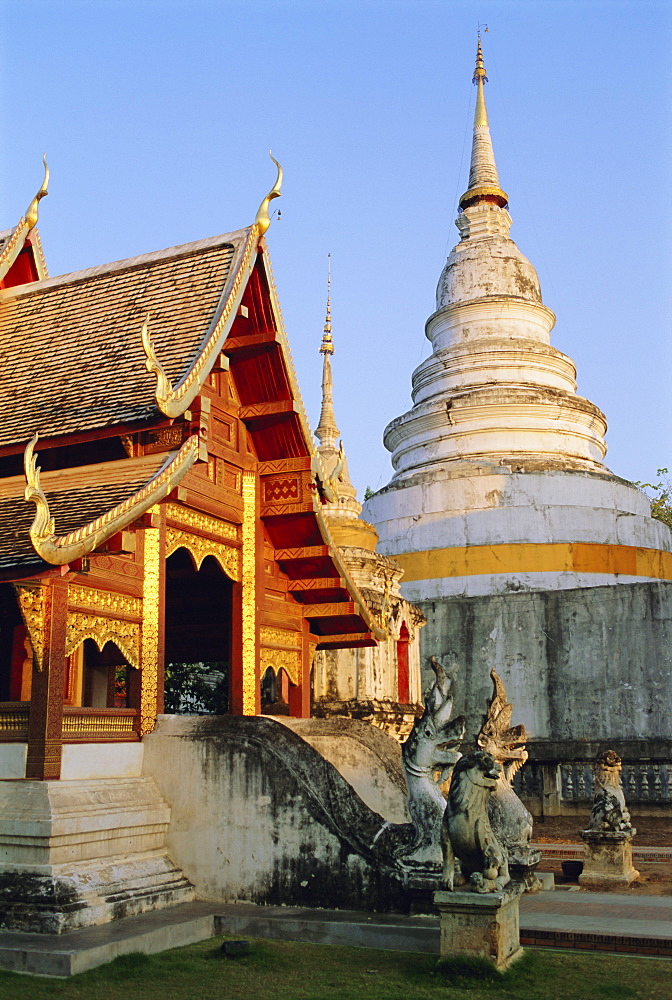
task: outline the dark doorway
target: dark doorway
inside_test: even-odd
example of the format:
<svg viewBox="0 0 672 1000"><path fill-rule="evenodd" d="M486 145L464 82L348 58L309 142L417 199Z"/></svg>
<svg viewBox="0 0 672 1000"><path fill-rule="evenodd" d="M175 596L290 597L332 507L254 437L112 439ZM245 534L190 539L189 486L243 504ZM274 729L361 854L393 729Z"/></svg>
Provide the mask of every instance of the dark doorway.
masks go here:
<svg viewBox="0 0 672 1000"><path fill-rule="evenodd" d="M179 549L167 560L166 575L165 649L166 676L165 687L165 711L192 714L210 713L222 714L228 711L229 697L229 670L231 647L232 583L212 556L207 556L198 571L186 549Z"/></svg>
<svg viewBox="0 0 672 1000"><path fill-rule="evenodd" d="M30 676L32 669L32 658L27 640L27 634L19 608L14 587L9 583L0 583L0 701L19 701L29 698Z"/></svg>

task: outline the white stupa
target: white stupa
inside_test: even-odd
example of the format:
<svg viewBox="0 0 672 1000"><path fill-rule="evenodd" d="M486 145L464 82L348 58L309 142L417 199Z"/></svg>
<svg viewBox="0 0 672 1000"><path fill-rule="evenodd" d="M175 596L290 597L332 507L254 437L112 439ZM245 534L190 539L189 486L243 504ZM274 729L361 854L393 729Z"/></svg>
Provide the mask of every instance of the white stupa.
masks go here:
<svg viewBox="0 0 672 1000"><path fill-rule="evenodd" d="M459 595L480 596L531 590L553 590L672 579L672 532L651 517L648 499L636 487L612 474L604 464L606 419L594 404L577 394L574 361L549 344L556 316L543 304L536 270L508 235L512 222L495 163L484 96L485 72L479 39L474 80L477 90L469 187L460 200L457 221L460 240L450 254L438 282L436 308L425 326L433 354L412 373L412 408L389 424L383 435L395 472L390 483L365 503L363 515L379 531L379 551L395 557L405 570L401 592L427 612L426 602ZM422 637L431 641L431 626Z"/></svg>

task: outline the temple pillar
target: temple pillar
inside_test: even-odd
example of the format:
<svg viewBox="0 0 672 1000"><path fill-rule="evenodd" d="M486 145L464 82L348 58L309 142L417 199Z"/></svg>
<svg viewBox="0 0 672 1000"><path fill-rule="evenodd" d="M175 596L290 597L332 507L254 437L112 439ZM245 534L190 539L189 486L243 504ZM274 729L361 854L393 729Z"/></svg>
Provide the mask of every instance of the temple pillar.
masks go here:
<svg viewBox="0 0 672 1000"><path fill-rule="evenodd" d="M60 779L62 748L63 691L64 685L66 633L68 602L68 582L61 578L52 578L43 585L43 623L42 627L43 645L42 651L34 650L26 771L26 778L43 780Z"/></svg>
<svg viewBox="0 0 672 1000"><path fill-rule="evenodd" d="M165 550L165 519L161 514L160 509L154 508L152 512L152 526L144 528L144 566L141 663L140 735L145 735L153 730L157 714L163 712L163 704L165 641L165 578L166 570L164 554Z"/></svg>

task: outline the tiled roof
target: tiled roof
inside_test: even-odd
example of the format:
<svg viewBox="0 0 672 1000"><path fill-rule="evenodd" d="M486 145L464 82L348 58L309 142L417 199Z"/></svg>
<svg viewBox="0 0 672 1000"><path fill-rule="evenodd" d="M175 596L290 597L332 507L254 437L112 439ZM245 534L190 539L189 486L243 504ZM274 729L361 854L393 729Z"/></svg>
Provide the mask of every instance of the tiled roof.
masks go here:
<svg viewBox="0 0 672 1000"><path fill-rule="evenodd" d="M235 272L248 230L242 231L10 289L0 292L0 363L2 371L2 392L0 396L0 447L27 441L36 430L42 438L93 430L140 420L156 414L155 378L147 372L141 340L142 321L150 314L150 331L156 354L174 384L196 358L228 280Z"/></svg>
<svg viewBox="0 0 672 1000"><path fill-rule="evenodd" d="M103 514L138 490L156 475L166 461L166 455L160 454L140 459L130 459L42 474L41 483L56 523L57 534L64 534L84 526ZM26 482L22 475L0 481L0 571L16 567L34 567L36 572L49 567L36 553L30 541L29 529L35 515L35 505L25 501L23 496Z"/></svg>

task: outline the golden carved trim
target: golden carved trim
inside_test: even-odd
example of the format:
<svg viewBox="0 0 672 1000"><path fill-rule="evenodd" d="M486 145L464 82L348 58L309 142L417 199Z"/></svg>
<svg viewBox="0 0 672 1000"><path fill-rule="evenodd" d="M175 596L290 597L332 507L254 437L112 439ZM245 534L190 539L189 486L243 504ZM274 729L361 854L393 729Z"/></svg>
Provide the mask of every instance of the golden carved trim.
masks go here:
<svg viewBox="0 0 672 1000"><path fill-rule="evenodd" d="M242 543L242 632L243 715L252 715L256 714L258 681L256 663L256 473L244 470L242 484L243 510Z"/></svg>
<svg viewBox="0 0 672 1000"><path fill-rule="evenodd" d="M203 387L215 360L219 358L222 347L235 317L248 279L253 267L259 236L254 225L249 231L240 263L229 288L223 294L217 311L203 342L196 361L175 387L172 387L156 355L149 332L148 317L144 322L141 334L142 343L146 356L146 368L157 377L156 397L157 407L168 417L175 418L183 413Z"/></svg>
<svg viewBox="0 0 672 1000"><path fill-rule="evenodd" d="M171 520L190 528L202 531L219 538L240 541L240 526L216 518L198 511L175 504L169 502L166 506L166 517Z"/></svg>
<svg viewBox="0 0 672 1000"><path fill-rule="evenodd" d="M43 670L44 658L44 591L39 587L34 587L14 585L21 614L28 633L36 664L39 670Z"/></svg>
<svg viewBox="0 0 672 1000"><path fill-rule="evenodd" d="M68 612L66 626L65 655L69 657L85 639L92 639L101 651L108 641L113 642L119 649L127 661L136 668L140 666L140 627L138 623L115 619L82 612Z"/></svg>
<svg viewBox="0 0 672 1000"><path fill-rule="evenodd" d="M45 155L43 159L45 172L42 184L25 213L0 252L0 281L5 276L17 258L23 247L27 236L37 223L38 219L38 208L39 202L48 192L49 170Z"/></svg>
<svg viewBox="0 0 672 1000"><path fill-rule="evenodd" d="M185 548L193 557L198 571L207 555L214 557L226 575L238 582L241 578L240 565L241 561L240 550L223 543L186 532L168 525L166 533L166 558L173 554L178 548Z"/></svg>
<svg viewBox="0 0 672 1000"><path fill-rule="evenodd" d="M144 532L144 572L143 595L142 645L141 662L142 675L141 679L140 734L145 735L153 730L156 719L157 693L158 692L160 595L161 540L159 528L147 528Z"/></svg>
<svg viewBox="0 0 672 1000"><path fill-rule="evenodd" d="M262 675L269 666L277 673L281 668L285 670L293 684L299 686L301 678L301 655L300 651L294 651L278 649L269 649L261 647L260 656L260 671Z"/></svg>
<svg viewBox="0 0 672 1000"><path fill-rule="evenodd" d="M302 644L302 635L298 632L266 626L261 626L260 631L260 643L264 646L279 646L296 648L300 648Z"/></svg>
<svg viewBox="0 0 672 1000"><path fill-rule="evenodd" d="M68 592L69 604L87 608L106 613L125 615L135 617L142 617L142 600L130 596L78 585L70 584Z"/></svg>
<svg viewBox="0 0 672 1000"><path fill-rule="evenodd" d="M132 733L135 720L133 715L121 715L117 716L105 714L97 715L85 714L87 715L71 714L65 708L63 716L62 732L64 737L69 736L82 735L90 733L98 735L104 733L127 734Z"/></svg>
<svg viewBox="0 0 672 1000"><path fill-rule="evenodd" d="M172 459L168 461L152 480L125 500L95 520L76 530L61 536L56 536L54 519L51 517L47 499L40 485L40 472L33 449L39 437L36 433L25 449L24 463L27 485L24 498L35 503L36 513L30 532L31 541L35 550L40 557L52 565L64 565L89 553L108 538L124 528L171 492L198 458L199 442L197 435L192 435Z"/></svg>
<svg viewBox="0 0 672 1000"><path fill-rule="evenodd" d="M6 736L23 737L27 738L28 733L29 713L29 709L21 709L17 710L6 710L0 711L0 734Z"/></svg>

